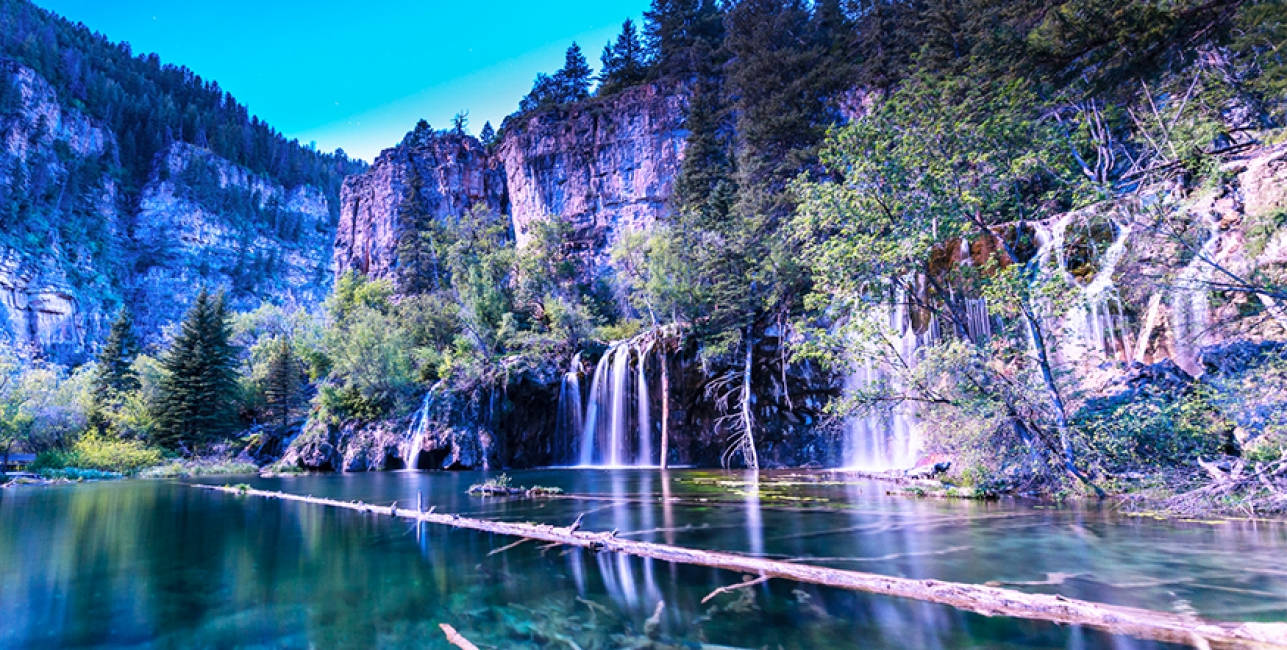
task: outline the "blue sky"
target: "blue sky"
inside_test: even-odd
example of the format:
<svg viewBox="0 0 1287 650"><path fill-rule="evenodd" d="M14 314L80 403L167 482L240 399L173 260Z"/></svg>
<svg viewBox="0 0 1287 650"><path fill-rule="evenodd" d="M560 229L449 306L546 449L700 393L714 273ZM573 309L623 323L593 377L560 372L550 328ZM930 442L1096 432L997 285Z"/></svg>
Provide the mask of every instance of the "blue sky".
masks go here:
<svg viewBox="0 0 1287 650"><path fill-rule="evenodd" d="M214 79L254 113L285 134L328 151L341 146L352 156L370 160L383 148L394 145L422 116L436 128L446 128L457 111L469 110L470 132L477 133L487 119L498 127L502 118L515 110L537 72L552 72L561 67L566 46L577 40L596 71L602 46L614 36L627 16L638 21L649 0L610 0L563 2L417 2L405 0L378 0L374 2L277 0L202 2L166 0L36 0L37 4L85 25L115 41L128 41L136 52L156 52L164 62L187 66L206 79Z"/></svg>

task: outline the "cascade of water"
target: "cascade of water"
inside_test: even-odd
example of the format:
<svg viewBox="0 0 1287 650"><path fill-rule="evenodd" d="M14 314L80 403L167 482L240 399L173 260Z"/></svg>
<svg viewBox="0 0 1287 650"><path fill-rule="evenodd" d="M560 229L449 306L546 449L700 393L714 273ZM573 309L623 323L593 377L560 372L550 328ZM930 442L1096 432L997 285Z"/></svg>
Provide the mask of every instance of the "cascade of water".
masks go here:
<svg viewBox="0 0 1287 650"><path fill-rule="evenodd" d="M557 461L562 462L572 461L577 451L575 447L577 438L583 430L583 411L580 384L580 354L573 356L571 370L564 374L560 387L558 412L556 426L556 439L560 447L556 450Z"/></svg>
<svg viewBox="0 0 1287 650"><path fill-rule="evenodd" d="M620 466L626 463L626 454L629 400L629 365L631 350L630 344L618 345L613 355L611 371L612 382L610 432L608 446L609 462L610 466Z"/></svg>
<svg viewBox="0 0 1287 650"><path fill-rule="evenodd" d="M579 463L584 466L602 465L613 466L650 466L655 463L651 414L651 392L648 385L647 359L655 343L646 335L613 343L600 359L595 369L586 406L586 413L581 431Z"/></svg>
<svg viewBox="0 0 1287 650"><path fill-rule="evenodd" d="M428 429L430 418L430 411L437 384L426 392L421 405L413 416L408 432L408 443L400 452L407 469L416 469L420 453L423 447L424 437Z"/></svg>
<svg viewBox="0 0 1287 650"><path fill-rule="evenodd" d="M915 410L909 402L899 402L890 407L867 408L847 420L844 459L846 468L870 471L880 471L909 468L914 465L921 447L920 430ZM906 299L900 291L895 293L893 304L887 307L889 336L896 336L895 347L900 358L897 363L915 366L919 349L940 341L940 333L937 319L932 315L919 333L914 326ZM863 391L903 394L902 374L871 358L865 358L856 364L845 380L846 393L853 394Z"/></svg>
<svg viewBox="0 0 1287 650"><path fill-rule="evenodd" d="M1113 223L1116 233L1114 240L1100 258L1096 273L1082 290L1082 300L1074 306L1069 316L1069 328L1084 351L1105 357L1129 360L1130 354L1129 330L1124 308L1120 299L1113 277L1119 263L1125 254L1127 241L1131 231L1130 225Z"/></svg>
<svg viewBox="0 0 1287 650"><path fill-rule="evenodd" d="M1193 375L1201 374L1200 354L1211 322L1209 298L1210 290L1209 286L1214 273L1214 267L1210 261L1219 250L1219 222L1207 223L1209 231L1208 237L1194 257L1178 275L1170 297L1170 321L1174 359L1181 368Z"/></svg>
<svg viewBox="0 0 1287 650"><path fill-rule="evenodd" d="M591 384L588 403L581 436L581 446L579 464L588 466L594 464L594 452L596 447L602 448L603 443L600 439L600 405L605 402L610 390L605 379L612 355L611 347L600 359L594 372Z"/></svg>

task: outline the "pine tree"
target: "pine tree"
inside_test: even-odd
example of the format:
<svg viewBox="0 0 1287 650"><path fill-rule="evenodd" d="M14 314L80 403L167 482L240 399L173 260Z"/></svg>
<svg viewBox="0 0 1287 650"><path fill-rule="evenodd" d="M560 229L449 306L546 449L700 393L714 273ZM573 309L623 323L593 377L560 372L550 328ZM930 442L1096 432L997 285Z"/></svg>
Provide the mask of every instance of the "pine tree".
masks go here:
<svg viewBox="0 0 1287 650"><path fill-rule="evenodd" d="M169 447L191 451L199 444L222 437L237 426L235 400L238 392L235 349L229 342L230 328L224 296L222 292L213 297L203 288L197 296L163 361L166 374L161 383L157 416L158 424L157 442Z"/></svg>
<svg viewBox="0 0 1287 650"><path fill-rule="evenodd" d="M593 71L589 66L578 44L574 42L565 53L565 65L555 76L555 84L559 92L558 103L566 103L582 100L589 96L589 88Z"/></svg>
<svg viewBox="0 0 1287 650"><path fill-rule="evenodd" d="M302 367L289 342L284 336L274 342L263 387L270 419L283 429L289 426L293 410L298 405L302 379Z"/></svg>
<svg viewBox="0 0 1287 650"><path fill-rule="evenodd" d="M602 64L598 93L602 95L628 87L643 81L647 73L644 49L632 20L627 19L622 26L622 30L615 42L605 45L601 58Z"/></svg>
<svg viewBox="0 0 1287 650"><path fill-rule="evenodd" d="M495 139L495 132L489 120L487 121L480 132L479 137L480 142L486 147L490 147Z"/></svg>
<svg viewBox="0 0 1287 650"><path fill-rule="evenodd" d="M688 77L699 72L709 64L710 55L717 50L723 36L723 24L719 6L715 0L653 0L651 9L645 13L645 32L648 51L658 74Z"/></svg>
<svg viewBox="0 0 1287 650"><path fill-rule="evenodd" d="M452 121L453 125L452 129L452 133L458 136L465 136L468 122L468 111L462 111L455 114Z"/></svg>
<svg viewBox="0 0 1287 650"><path fill-rule="evenodd" d="M112 325L107 339L97 359L98 365L93 381L96 401L105 401L121 393L136 390L139 386L138 378L132 368L133 359L138 353L138 342L134 331L132 314L127 308L121 307Z"/></svg>

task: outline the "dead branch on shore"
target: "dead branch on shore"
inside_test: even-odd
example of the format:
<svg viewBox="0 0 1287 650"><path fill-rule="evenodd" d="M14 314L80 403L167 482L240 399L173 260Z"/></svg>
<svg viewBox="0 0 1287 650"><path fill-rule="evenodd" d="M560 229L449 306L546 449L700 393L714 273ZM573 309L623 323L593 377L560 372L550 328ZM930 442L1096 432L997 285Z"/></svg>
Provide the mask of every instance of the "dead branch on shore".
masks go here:
<svg viewBox="0 0 1287 650"><path fill-rule="evenodd" d="M605 533L575 531L546 524L492 521L446 514L418 513L404 510L396 512L398 517L471 530L564 544L593 551L617 552L675 563L688 564L855 591L936 603L987 616L1004 616L1083 626L1139 638L1217 648L1287 648L1287 623L1215 622L1178 614L1090 602L1051 594L1029 593L992 586L883 575L628 539ZM267 497L364 512L389 513L388 508L374 511L366 504L228 486L193 485L198 488L245 496Z"/></svg>

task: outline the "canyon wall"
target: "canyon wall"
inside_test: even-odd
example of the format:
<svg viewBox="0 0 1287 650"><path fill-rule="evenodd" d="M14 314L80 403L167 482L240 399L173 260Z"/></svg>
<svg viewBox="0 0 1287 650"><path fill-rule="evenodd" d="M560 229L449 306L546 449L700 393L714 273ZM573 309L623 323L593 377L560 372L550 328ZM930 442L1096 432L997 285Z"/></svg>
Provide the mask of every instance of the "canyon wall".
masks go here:
<svg viewBox="0 0 1287 650"><path fill-rule="evenodd" d="M0 59L0 87L7 89L0 105L0 309L0 335L13 344L58 361L77 362L91 355L121 304L131 306L144 339L156 342L162 326L180 317L199 288L226 289L234 308L252 308L262 300L316 303L328 292L334 227L329 204L322 192L308 185L285 187L195 146L176 143L156 155L151 174L129 193L123 191L117 136L59 98L51 85L30 67Z"/></svg>
<svg viewBox="0 0 1287 650"><path fill-rule="evenodd" d="M395 277L398 242L409 226L402 210L403 202L411 195L410 180L419 178L421 211L435 219L454 219L478 204L509 216L517 243L524 244L534 222L550 217L570 221L579 247L601 264L606 261L605 252L621 229L640 229L666 216L672 185L679 171L687 132L682 128L688 98L669 84L645 84L611 96L507 119L492 147L485 147L472 137L442 132L383 151L368 171L347 178L341 191L341 206L333 259L337 275L352 270L374 277Z"/></svg>

